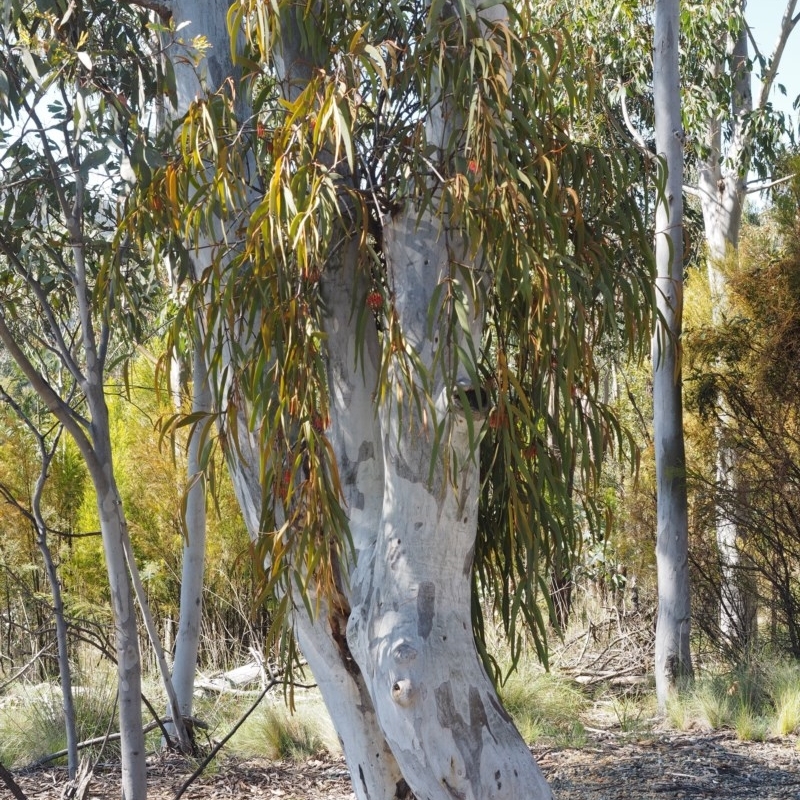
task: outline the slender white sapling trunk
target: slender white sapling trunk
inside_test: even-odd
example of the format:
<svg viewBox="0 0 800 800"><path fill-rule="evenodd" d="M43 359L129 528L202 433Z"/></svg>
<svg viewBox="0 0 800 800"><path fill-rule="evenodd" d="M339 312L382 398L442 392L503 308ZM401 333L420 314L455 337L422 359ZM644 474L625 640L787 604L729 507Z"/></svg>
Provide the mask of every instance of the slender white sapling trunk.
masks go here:
<svg viewBox="0 0 800 800"><path fill-rule="evenodd" d="M663 319L657 322L652 344L655 465L657 486L657 542L656 547L659 596L655 651L655 676L659 707L664 712L669 693L692 675L689 641L691 612L688 555L688 513L682 407L682 386L680 346L683 293L683 204L682 200L683 142L678 61L679 49L679 0L656 0L654 35L654 98L657 153L664 159L667 171L664 193L657 203L655 252L657 273L656 296L658 310Z"/></svg>

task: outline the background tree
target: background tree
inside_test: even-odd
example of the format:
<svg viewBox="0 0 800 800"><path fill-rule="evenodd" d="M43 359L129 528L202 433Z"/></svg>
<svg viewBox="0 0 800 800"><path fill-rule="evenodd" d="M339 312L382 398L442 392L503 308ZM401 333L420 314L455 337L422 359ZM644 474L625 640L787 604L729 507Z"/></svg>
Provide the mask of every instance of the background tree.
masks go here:
<svg viewBox="0 0 800 800"><path fill-rule="evenodd" d="M130 156L145 157L134 114L141 97L154 96L156 79L151 56L140 51L140 33L148 18L139 12L98 4L77 9L57 0L37 6L12 2L0 30L0 62L7 98L0 111L11 132L3 138L0 162L3 172L3 220L0 226L0 263L3 295L0 307L0 342L52 414L75 441L85 461L95 491L115 621L124 796L133 799L146 795L146 771L141 712L141 663L132 588L139 580L114 472L104 380L123 338L112 338L112 330L133 339L139 331L141 309L154 294L153 274L146 263L128 258L131 249L112 245L120 208L105 199L125 196L121 162ZM38 352L46 353L70 380L66 386L43 368ZM142 591L137 592L146 623L149 614Z"/></svg>
<svg viewBox="0 0 800 800"><path fill-rule="evenodd" d="M797 568L799 551L797 546L796 417L794 395L797 319L797 177L783 188L774 208L753 216L743 227L738 265L725 274L729 312L724 322L711 328L698 312L688 343L691 360L690 403L703 421L726 417L731 443L736 452L738 476L736 491L720 492L718 498L726 516L734 521L744 537L747 580L762 607L769 610L769 628L764 633L776 651L797 654L798 630L796 581L791 577ZM719 592L726 575L717 560L700 544L694 557L706 591L701 600L708 602L708 594ZM712 507L711 476L698 473L698 516L703 519ZM732 644L715 615L705 614L702 624L710 639L729 649ZM704 306L702 296L695 301L700 310Z"/></svg>
<svg viewBox="0 0 800 800"><path fill-rule="evenodd" d="M657 0L655 9L653 86L656 146L664 171L663 186L659 186L656 204L656 299L659 313L652 344L653 378L654 437L658 512L657 557L659 599L656 635L655 676L659 707L664 712L669 694L692 676L690 645L691 598L689 584L688 533L688 511L684 438L683 432L681 347L683 292L683 131L681 114L679 62L680 17L678 0Z"/></svg>
<svg viewBox="0 0 800 800"><path fill-rule="evenodd" d="M774 108L770 98L777 85L777 75L787 42L799 19L794 0L787 1L776 42L771 53L750 55L752 37L743 0L706 1L681 5L681 28L686 46L681 49L682 104L686 146L686 192L695 202L688 207L700 211L708 277L719 323L726 317L725 259L735 260L746 194L761 190L779 177L772 174L786 129L785 116ZM582 4L576 8L554 3L598 51L601 79L616 110L611 109L612 120L645 148L652 145L653 132L652 73L650 46L653 19L651 7L636 0L620 0L611 7ZM718 600L721 630L725 630L729 649L744 653L752 643L756 609L748 599L747 580L750 568L739 569L736 524L727 518L721 505L714 528L725 577ZM735 491L734 452L726 446L724 418L719 420L716 474L721 496ZM754 79L760 89L754 102L751 89Z"/></svg>
<svg viewBox="0 0 800 800"><path fill-rule="evenodd" d="M43 498L47 481L64 428L56 423L54 428L48 419L43 430L26 410L0 384L0 401L10 408L35 442L38 450L40 470L31 494L24 500L19 499L8 486L0 483L0 494L28 520L35 530L36 542L44 564L52 598L52 611L55 623L58 654L58 668L61 687L67 745L68 773L70 780L75 780L78 768L78 743L66 619L59 572L49 541L50 527L46 521L43 506Z"/></svg>

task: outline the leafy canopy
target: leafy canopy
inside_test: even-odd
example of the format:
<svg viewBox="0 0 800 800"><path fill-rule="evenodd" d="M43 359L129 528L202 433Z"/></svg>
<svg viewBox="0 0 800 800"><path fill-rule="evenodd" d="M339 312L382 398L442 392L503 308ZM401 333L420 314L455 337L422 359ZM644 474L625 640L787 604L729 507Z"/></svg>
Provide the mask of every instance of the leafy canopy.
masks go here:
<svg viewBox="0 0 800 800"><path fill-rule="evenodd" d="M508 632L516 641L520 618L542 638L545 624L538 604L541 578L556 555L568 563L586 528L598 530L604 522L593 493L602 459L626 438L611 409L601 401L594 351L605 340L636 355L649 343L652 301L649 235L630 188L641 180L643 161L619 138L605 150L581 138L583 115L593 102L593 60L561 30L540 25L534 3L515 4L506 22L482 23L471 6L390 2L321 3L307 6L240 0L228 12L234 49L242 27L247 47L236 57L248 80L238 85L253 109L245 116L230 83L198 100L166 137L175 146L165 166L140 180L140 206L129 219L130 231L188 265L194 247L212 244L213 262L194 286L186 322L209 333L204 342L217 380L224 443L235 458L236 427L242 410L261 439L264 511L260 554L270 556L265 593L333 587L335 557L349 546L337 469L326 431L330 410L326 371L325 309L320 290L331 264L348 256L347 241L356 245L358 267L349 302L362 352L368 339L378 339L382 354L375 400L411 391L420 412L433 406L428 391L434 380L404 338L388 287L381 221L408 205L459 229L470 241L470 252L492 280L484 299L487 321L485 339L448 356L466 366L488 410L487 424L472 431L483 465L481 528L475 556L476 603L482 589L498 604ZM444 287L429 314L431 330L467 331L465 300ZM443 142L429 141L426 120L443 97L458 120ZM301 48L307 69L291 87L281 87L277 68L291 47ZM446 382L451 398L462 392L449 368L435 378Z"/></svg>

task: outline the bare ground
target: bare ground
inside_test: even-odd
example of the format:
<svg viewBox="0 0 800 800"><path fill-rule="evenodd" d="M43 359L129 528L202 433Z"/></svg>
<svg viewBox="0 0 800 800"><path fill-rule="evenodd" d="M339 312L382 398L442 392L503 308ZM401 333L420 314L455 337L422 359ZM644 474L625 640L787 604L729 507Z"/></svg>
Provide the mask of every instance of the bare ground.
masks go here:
<svg viewBox="0 0 800 800"><path fill-rule="evenodd" d="M634 738L611 732L597 731L581 749L538 746L532 749L559 800L705 800L710 797L731 800L800 800L800 741L794 736L761 743L739 743L732 734L660 733ZM219 798L238 798L298 800L350 800L354 797L343 760L324 757L301 763L227 760L191 785L182 796L188 800L215 800ZM191 772L184 762L173 759L155 759L150 765L150 800L171 800ZM15 776L29 800L60 800L66 779L64 769L43 769ZM98 769L93 777L86 797L96 800L120 796L116 768ZM0 783L0 798L12 797Z"/></svg>

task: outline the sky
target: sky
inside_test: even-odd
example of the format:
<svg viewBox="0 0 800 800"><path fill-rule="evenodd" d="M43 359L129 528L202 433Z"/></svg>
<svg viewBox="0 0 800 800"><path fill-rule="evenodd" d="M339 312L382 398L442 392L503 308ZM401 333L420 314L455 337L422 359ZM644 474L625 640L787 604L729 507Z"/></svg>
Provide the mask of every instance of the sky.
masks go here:
<svg viewBox="0 0 800 800"><path fill-rule="evenodd" d="M776 83L781 83L786 87L787 95L783 96L774 87L771 99L776 108L790 114L797 132L798 113L792 109L792 103L800 93L800 23L790 36L781 60ZM754 37L762 53L766 58L773 50L778 34L779 26L787 5L787 0L751 0L747 5L746 16Z"/></svg>

